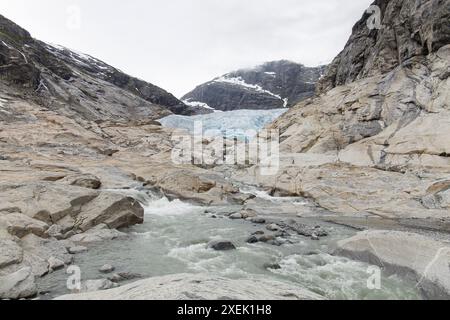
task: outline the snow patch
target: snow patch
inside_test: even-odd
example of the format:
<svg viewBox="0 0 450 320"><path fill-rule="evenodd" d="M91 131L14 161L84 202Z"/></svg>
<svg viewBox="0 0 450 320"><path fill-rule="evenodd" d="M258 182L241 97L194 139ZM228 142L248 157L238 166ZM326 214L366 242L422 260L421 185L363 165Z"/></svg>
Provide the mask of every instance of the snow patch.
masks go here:
<svg viewBox="0 0 450 320"><path fill-rule="evenodd" d="M47 50L54 54L60 54L67 53L71 59L78 65L89 67L89 65L93 65L98 68L105 71L111 69L111 67L107 65L103 62L91 56L84 53L79 52L75 50L64 47L60 45L54 44L47 44ZM103 73L99 73L99 75L106 75Z"/></svg>
<svg viewBox="0 0 450 320"><path fill-rule="evenodd" d="M215 110L215 109L211 107L207 104L203 102L195 101L190 101L190 99L186 100L185 100L182 102L189 106L194 107L199 107L204 108L210 110Z"/></svg>
<svg viewBox="0 0 450 320"><path fill-rule="evenodd" d="M241 76L237 77L231 77L224 76L217 78L212 82L225 83L226 83L243 87L250 90L253 90L259 93L267 94L276 98L280 100L284 100L281 96L264 89L260 86L255 84L249 84L244 81Z"/></svg>

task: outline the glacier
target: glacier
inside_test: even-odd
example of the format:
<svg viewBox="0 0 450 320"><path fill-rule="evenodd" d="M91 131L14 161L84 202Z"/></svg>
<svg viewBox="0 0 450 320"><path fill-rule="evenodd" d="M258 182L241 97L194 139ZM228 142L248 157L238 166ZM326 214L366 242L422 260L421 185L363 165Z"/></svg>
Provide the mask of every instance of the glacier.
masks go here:
<svg viewBox="0 0 450 320"><path fill-rule="evenodd" d="M204 136L216 136L220 135L227 138L250 139L254 137L256 133L287 111L287 109L275 109L273 110L238 110L226 112L213 113L204 115L190 116L171 115L161 119L158 121L165 127L179 129L184 129L193 135L194 131L194 124L201 124Z"/></svg>

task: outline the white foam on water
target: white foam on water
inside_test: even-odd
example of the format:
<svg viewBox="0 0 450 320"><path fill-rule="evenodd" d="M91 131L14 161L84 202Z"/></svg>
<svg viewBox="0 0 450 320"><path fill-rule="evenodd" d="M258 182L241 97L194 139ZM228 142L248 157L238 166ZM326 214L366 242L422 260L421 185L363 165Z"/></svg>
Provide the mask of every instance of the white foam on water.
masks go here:
<svg viewBox="0 0 450 320"><path fill-rule="evenodd" d="M275 274L285 276L330 299L368 299L387 298L400 299L408 297L414 299L419 298L419 294L404 286L401 280L394 276L387 277L383 275L382 282L382 288L379 290L372 290L368 288L367 281L371 275L368 271L368 265L364 263L350 260L346 258L334 256L324 253L313 255L295 255L287 256L278 263L282 267L277 270L270 270Z"/></svg>
<svg viewBox="0 0 450 320"><path fill-rule="evenodd" d="M300 206L309 204L300 197L276 197L272 196L266 191L251 187L247 187L245 188L241 188L240 191L241 192L245 194L248 194L256 196L258 198L269 201L275 203L286 202L290 202L288 203L296 205Z"/></svg>
<svg viewBox="0 0 450 320"><path fill-rule="evenodd" d="M158 200L150 202L144 207L144 211L146 215L156 215L163 216L178 215L189 214L195 212L199 207L194 206L190 204L183 202L177 199L172 201L164 197Z"/></svg>

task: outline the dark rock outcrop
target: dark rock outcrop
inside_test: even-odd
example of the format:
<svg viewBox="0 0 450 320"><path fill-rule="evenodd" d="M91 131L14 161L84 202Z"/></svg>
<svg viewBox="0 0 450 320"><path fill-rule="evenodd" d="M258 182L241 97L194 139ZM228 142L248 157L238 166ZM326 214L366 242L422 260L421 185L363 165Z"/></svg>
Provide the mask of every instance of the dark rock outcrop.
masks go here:
<svg viewBox="0 0 450 320"><path fill-rule="evenodd" d="M316 83L325 71L325 67L310 68L290 61L283 60L279 61L269 62L257 67L250 69L244 69L229 73L204 84L199 86L191 92L185 95L182 99L187 104L194 106L208 106L216 110L227 111L242 109L273 109L293 106L297 103L310 97L314 94Z"/></svg>
<svg viewBox="0 0 450 320"><path fill-rule="evenodd" d="M450 2L445 0L424 1L386 0L377 0L372 4L380 8L380 28L368 28L368 20L373 13L366 12L353 28L352 34L343 51L337 56L329 67L325 75L318 83L318 92L323 93L337 86L347 84L363 78L387 73L409 59L418 56L424 56L434 52L450 42Z"/></svg>

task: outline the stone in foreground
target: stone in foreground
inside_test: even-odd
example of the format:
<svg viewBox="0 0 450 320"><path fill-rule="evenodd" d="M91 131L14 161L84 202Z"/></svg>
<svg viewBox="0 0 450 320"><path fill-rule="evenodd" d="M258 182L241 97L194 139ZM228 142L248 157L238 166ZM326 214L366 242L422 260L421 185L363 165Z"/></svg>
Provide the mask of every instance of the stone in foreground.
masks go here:
<svg viewBox="0 0 450 320"><path fill-rule="evenodd" d="M288 299L295 300L321 300L326 298L301 287L280 281L269 280L260 277L256 277L249 279L229 279L215 276L186 274L181 274L145 279L134 283L110 290L61 296L55 300L225 300L284 300Z"/></svg>
<svg viewBox="0 0 450 320"><path fill-rule="evenodd" d="M37 287L35 282L35 278L32 272L32 268L26 267L14 273L10 274L6 276L0 277L0 299L14 299L29 298L35 296L37 293Z"/></svg>

